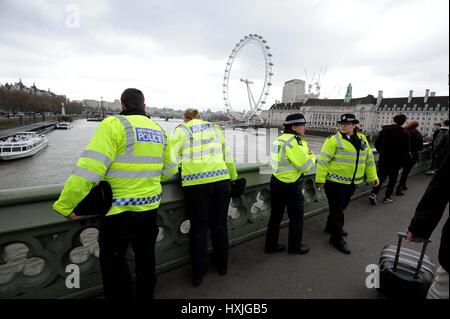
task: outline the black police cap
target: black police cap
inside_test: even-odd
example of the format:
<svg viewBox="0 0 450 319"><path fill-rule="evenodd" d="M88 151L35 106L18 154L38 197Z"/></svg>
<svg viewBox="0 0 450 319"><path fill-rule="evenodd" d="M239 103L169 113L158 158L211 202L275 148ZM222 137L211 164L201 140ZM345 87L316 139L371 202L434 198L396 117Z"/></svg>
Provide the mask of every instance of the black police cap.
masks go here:
<svg viewBox="0 0 450 319"><path fill-rule="evenodd" d="M299 113L294 113L296 114L291 114L287 116L283 125L303 125L307 123L307 122L303 114Z"/></svg>
<svg viewBox="0 0 450 319"><path fill-rule="evenodd" d="M351 123L358 124L359 122L354 114L346 113L348 114L345 114L341 115L340 120L339 119L338 123Z"/></svg>

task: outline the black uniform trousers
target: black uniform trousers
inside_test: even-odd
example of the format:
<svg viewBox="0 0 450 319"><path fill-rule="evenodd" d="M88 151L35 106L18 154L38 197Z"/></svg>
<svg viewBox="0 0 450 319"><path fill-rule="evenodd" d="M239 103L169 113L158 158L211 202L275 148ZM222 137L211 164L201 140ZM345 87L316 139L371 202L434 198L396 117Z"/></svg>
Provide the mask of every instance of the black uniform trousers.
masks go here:
<svg viewBox="0 0 450 319"><path fill-rule="evenodd" d="M355 191L355 184L345 184L329 181L327 180L324 186L326 196L327 196L329 207L329 213L326 227L331 234L331 238L337 240L342 239L343 228L344 224L344 211L348 205L352 196Z"/></svg>
<svg viewBox="0 0 450 319"><path fill-rule="evenodd" d="M378 194L382 186L382 185L388 177L389 180L385 194L385 198L390 198L393 193L398 177L401 165L395 164L391 164L379 162L377 174L379 179L379 186L373 188L371 193Z"/></svg>
<svg viewBox="0 0 450 319"><path fill-rule="evenodd" d="M288 250L294 250L301 247L302 241L303 224L304 216L304 198L300 186L300 180L293 183L286 183L282 182L272 175L270 183L271 205L271 213L268 225L266 237L266 250L274 249L278 244L280 226L286 206L289 220L288 245Z"/></svg>
<svg viewBox="0 0 450 319"><path fill-rule="evenodd" d="M190 241L190 252L192 260L192 279L201 279L206 271L208 265L207 260L208 256L207 251L208 226L211 233L211 238L213 249L213 260L219 271L226 271L228 263L228 237L227 222L231 188L230 179L221 181L198 185L184 187L186 202L186 211L191 224L189 233Z"/></svg>
<svg viewBox="0 0 450 319"><path fill-rule="evenodd" d="M133 299L133 294L132 281L126 257L126 253L130 243L134 251L136 272L136 299L152 299L156 282L155 269L155 247L157 235L159 230L157 224L157 209L141 212L123 212L119 214L105 217L101 220L99 232L100 264L102 275L105 299Z"/></svg>
<svg viewBox="0 0 450 319"><path fill-rule="evenodd" d="M410 172L418 160L418 153L413 153L411 157L408 158L403 167L403 169L399 184L399 186L404 187L406 187L406 184L407 178Z"/></svg>

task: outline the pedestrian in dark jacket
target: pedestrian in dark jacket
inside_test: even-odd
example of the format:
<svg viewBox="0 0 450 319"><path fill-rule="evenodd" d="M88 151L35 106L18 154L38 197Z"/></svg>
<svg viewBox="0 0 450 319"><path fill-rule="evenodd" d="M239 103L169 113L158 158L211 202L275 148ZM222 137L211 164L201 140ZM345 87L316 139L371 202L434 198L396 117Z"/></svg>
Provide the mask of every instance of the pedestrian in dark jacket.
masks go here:
<svg viewBox="0 0 450 319"><path fill-rule="evenodd" d="M395 201L391 198L398 178L399 171L409 157L409 142L409 135L402 126L406 121L406 116L402 114L394 116L393 120L395 124L384 126L375 142L375 146L379 155L377 176L378 175L380 181L379 186L373 188L372 192L369 196L370 203L373 205L377 205L377 195L379 192L384 181L389 177L389 181L383 202L386 203L391 203Z"/></svg>
<svg viewBox="0 0 450 319"><path fill-rule="evenodd" d="M445 120L442 127L440 129L433 142L433 156L436 160L436 168L439 168L441 164L446 151L446 147L449 137L449 120Z"/></svg>
<svg viewBox="0 0 450 319"><path fill-rule="evenodd" d="M440 129L442 125L441 123L436 123L434 124L435 128L435 129L433 133L432 139L433 145L436 138L439 133Z"/></svg>
<svg viewBox="0 0 450 319"><path fill-rule="evenodd" d="M409 156L406 161L403 167L403 171L400 180L399 184L396 191L396 196L403 195L402 191L407 190L406 182L408 175L416 163L418 159L419 153L423 148L423 138L421 133L416 128L420 125L416 120L412 120L407 123L405 130L409 133L410 143L410 149Z"/></svg>
<svg viewBox="0 0 450 319"><path fill-rule="evenodd" d="M449 202L449 195L448 190L450 186L449 179L449 144L448 140L445 146L446 152L444 156L442 164L432 179L416 209L415 215L412 219L407 231L407 240L417 242L425 239L429 239L432 233L440 221L444 213ZM435 299L439 298L446 299L450 298L449 297L450 245L449 219L448 216L443 228L438 256L440 265L434 278L434 281L429 290L427 298Z"/></svg>
<svg viewBox="0 0 450 319"><path fill-rule="evenodd" d="M431 143L431 147L434 152L434 147L434 146L436 139L436 138L439 134L440 133L441 123L435 123L434 126L434 130ZM432 153L432 157L430 171L428 171L424 174L431 175L433 175L438 166L437 159L435 156L435 155L433 151Z"/></svg>

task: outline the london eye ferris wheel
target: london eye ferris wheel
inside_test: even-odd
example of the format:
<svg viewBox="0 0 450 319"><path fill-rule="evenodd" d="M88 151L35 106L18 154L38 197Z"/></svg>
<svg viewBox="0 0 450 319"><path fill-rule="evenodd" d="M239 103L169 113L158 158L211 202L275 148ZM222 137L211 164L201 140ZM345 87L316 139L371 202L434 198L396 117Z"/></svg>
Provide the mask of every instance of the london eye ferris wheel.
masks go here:
<svg viewBox="0 0 450 319"><path fill-rule="evenodd" d="M231 113L238 110L239 104L232 99L233 90L237 90L237 85L245 85L248 101L248 108L244 106L245 119L249 120L255 117L259 118L259 114L266 102L266 99L269 95L269 91L272 84L271 79L273 75L272 69L273 65L270 47L265 39L261 36L257 34L248 34L236 44L228 58L223 79L223 98L226 112ZM260 72L255 73L247 71L245 67L237 66L240 59L244 59L242 51L252 45L258 49L246 60L255 63ZM257 83L256 95L253 94L251 86ZM236 78L235 73L239 75Z"/></svg>

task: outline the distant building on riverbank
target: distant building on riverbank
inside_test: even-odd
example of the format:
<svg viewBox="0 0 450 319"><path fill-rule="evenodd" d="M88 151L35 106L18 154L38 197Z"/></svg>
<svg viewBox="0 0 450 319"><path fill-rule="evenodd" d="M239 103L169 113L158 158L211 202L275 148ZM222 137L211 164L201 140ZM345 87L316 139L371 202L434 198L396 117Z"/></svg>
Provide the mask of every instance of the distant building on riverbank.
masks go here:
<svg viewBox="0 0 450 319"><path fill-rule="evenodd" d="M10 91L14 91L28 93L34 95L40 96L55 97L62 97L66 100L66 95L58 95L52 92L51 92L50 88L47 90L43 90L36 87L35 83L30 87L28 87L22 83L21 79L19 79L19 82L8 84L10 83L6 83L3 85L0 84L0 88Z"/></svg>
<svg viewBox="0 0 450 319"><path fill-rule="evenodd" d="M330 133L335 131L337 127L337 122L341 114L348 113L354 113L360 121L362 128L367 135L373 136L379 132L384 125L391 124L393 117L397 114L404 114L410 119L419 121L419 129L426 138L430 138L433 133L433 125L436 123L441 123L449 117L449 96L436 96L434 91L426 90L424 96L413 97L412 89L407 97L401 97L387 98L383 97L383 91L379 91L376 98L372 95L357 98L333 99L307 98L304 102L284 103L277 103L271 106L266 115L268 125L281 126L287 115L292 113L299 112L304 114L308 122L308 130L326 133Z"/></svg>

